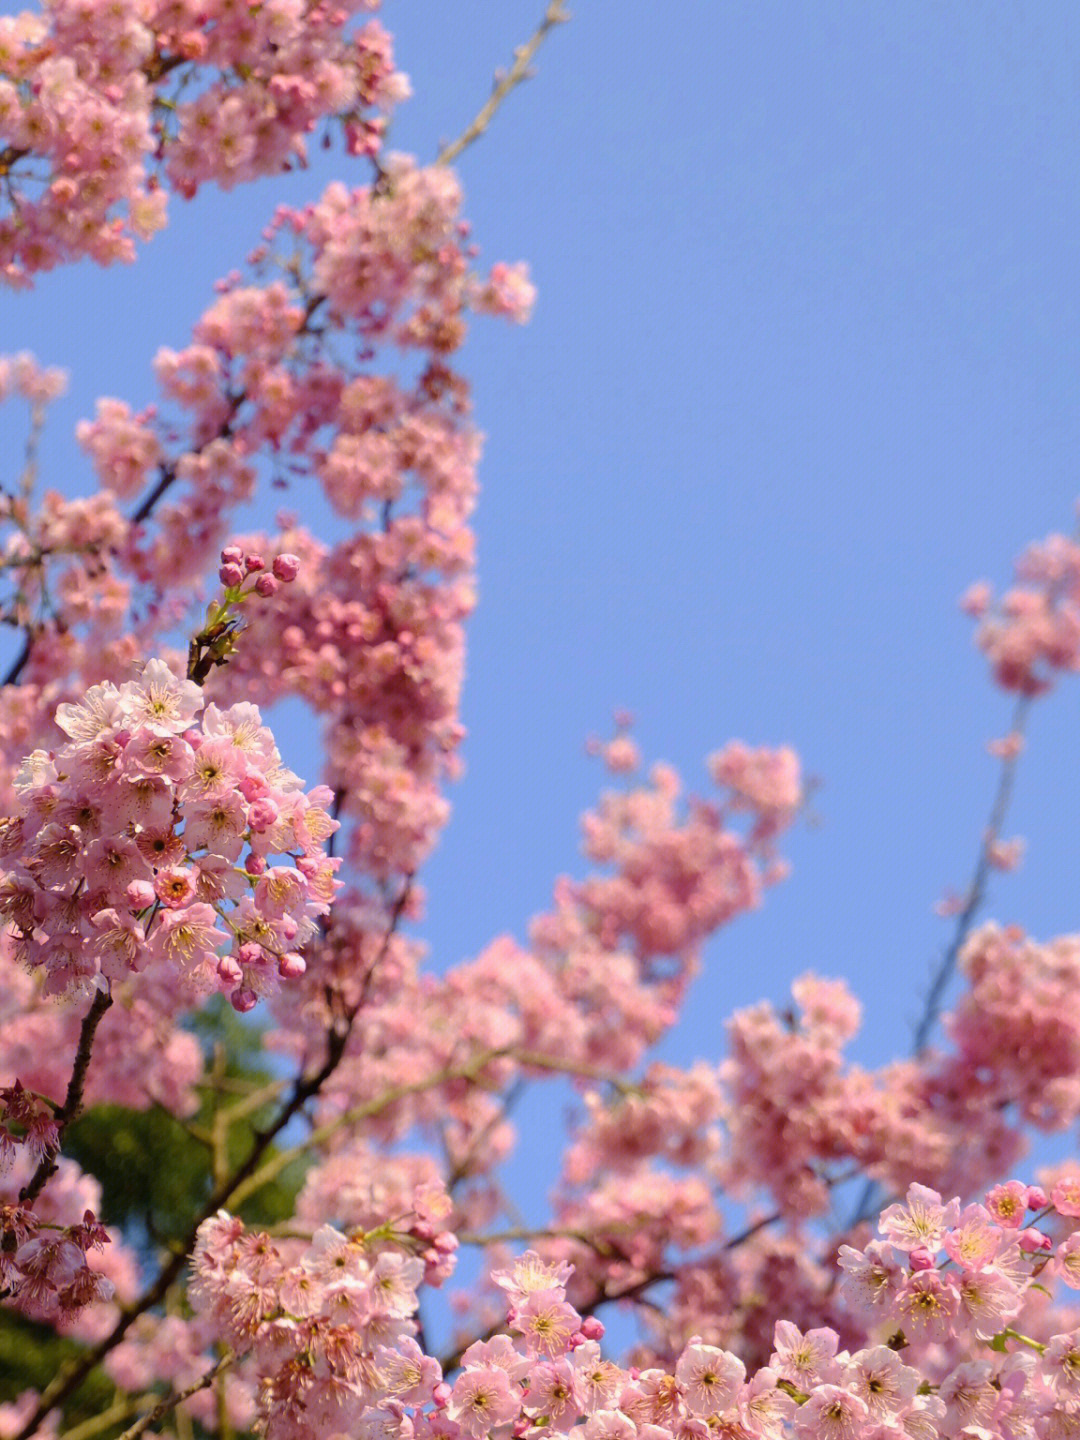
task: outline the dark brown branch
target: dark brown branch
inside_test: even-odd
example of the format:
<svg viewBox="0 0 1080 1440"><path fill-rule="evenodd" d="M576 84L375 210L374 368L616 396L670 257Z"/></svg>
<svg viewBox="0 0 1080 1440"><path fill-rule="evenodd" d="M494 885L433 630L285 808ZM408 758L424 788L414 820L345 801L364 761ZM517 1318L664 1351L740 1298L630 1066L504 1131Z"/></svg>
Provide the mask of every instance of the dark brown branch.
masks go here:
<svg viewBox="0 0 1080 1440"><path fill-rule="evenodd" d="M86 1076L90 1061L93 1042L97 1027L112 1003L112 996L107 990L97 989L94 999L82 1023L76 1057L64 1102L54 1117L58 1132L58 1149L42 1158L29 1182L20 1192L20 1204L31 1206L58 1168L57 1157L65 1129L81 1111Z"/></svg>

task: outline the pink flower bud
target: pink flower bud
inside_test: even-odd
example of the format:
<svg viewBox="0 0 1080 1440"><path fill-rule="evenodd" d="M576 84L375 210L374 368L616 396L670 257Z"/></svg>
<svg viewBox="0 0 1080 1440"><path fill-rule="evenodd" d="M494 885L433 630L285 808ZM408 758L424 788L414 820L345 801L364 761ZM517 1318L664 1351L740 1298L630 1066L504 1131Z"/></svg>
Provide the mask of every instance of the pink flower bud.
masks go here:
<svg viewBox="0 0 1080 1440"><path fill-rule="evenodd" d="M244 572L238 564L222 564L219 570L219 579L224 586L234 588L242 584L244 577Z"/></svg>
<svg viewBox="0 0 1080 1440"><path fill-rule="evenodd" d="M582 1320L580 1330L587 1340L600 1341L605 1333L605 1327L602 1321L594 1316L589 1316Z"/></svg>
<svg viewBox="0 0 1080 1440"><path fill-rule="evenodd" d="M297 979L306 972L306 963L303 957L297 952L287 952L280 957L278 967L279 975L285 979Z"/></svg>
<svg viewBox="0 0 1080 1440"><path fill-rule="evenodd" d="M909 1252L909 1262L913 1271L920 1271L934 1268L934 1257L925 1246L916 1246Z"/></svg>
<svg viewBox="0 0 1080 1440"><path fill-rule="evenodd" d="M252 804L248 813L248 820L249 828L254 832L259 832L267 830L278 820L280 813L279 807L271 797L263 797Z"/></svg>
<svg viewBox="0 0 1080 1440"><path fill-rule="evenodd" d="M459 1249L459 1242L457 1238L453 1233L444 1231L435 1235L433 1242L434 1248L443 1254L453 1254Z"/></svg>
<svg viewBox="0 0 1080 1440"><path fill-rule="evenodd" d="M223 565L233 564L238 565L242 565L244 556L243 551L239 546L232 545L224 548L220 553L220 560Z"/></svg>
<svg viewBox="0 0 1080 1440"><path fill-rule="evenodd" d="M1054 1247L1049 1236L1034 1228L1028 1228L1021 1231L1017 1238L1021 1249L1027 1253L1033 1253L1050 1250Z"/></svg>
<svg viewBox="0 0 1080 1440"><path fill-rule="evenodd" d="M1027 1188L1026 1199L1027 1208L1031 1210L1040 1210L1047 1206L1049 1202L1047 1194L1041 1186L1033 1185Z"/></svg>
<svg viewBox="0 0 1080 1440"><path fill-rule="evenodd" d="M434 1387L432 1398L433 1402L437 1409L445 1409L448 1405L452 1396L452 1388L447 1382L443 1381Z"/></svg>
<svg viewBox="0 0 1080 1440"><path fill-rule="evenodd" d="M254 573L265 569L265 560L259 554L249 554L245 561L245 566L248 573Z"/></svg>
<svg viewBox="0 0 1080 1440"><path fill-rule="evenodd" d="M127 887L126 895L131 909L135 911L146 909L154 903L155 893L153 884L146 880L132 880Z"/></svg>
<svg viewBox="0 0 1080 1440"><path fill-rule="evenodd" d="M227 955L220 958L217 965L217 972L219 977L224 983L235 985L242 979L242 971L240 965L232 955Z"/></svg>
<svg viewBox="0 0 1080 1440"><path fill-rule="evenodd" d="M257 876L263 874L267 868L267 863L264 856L252 852L245 858L245 871L250 875Z"/></svg>
<svg viewBox="0 0 1080 1440"><path fill-rule="evenodd" d="M266 953L260 945L252 941L247 941L240 945L237 956L241 964L251 966L258 966L265 963Z"/></svg>
<svg viewBox="0 0 1080 1440"><path fill-rule="evenodd" d="M247 1013L255 1007L258 998L254 991L245 988L234 991L230 996L230 1004L240 1014Z"/></svg>
<svg viewBox="0 0 1080 1440"><path fill-rule="evenodd" d="M272 574L265 573L259 575L254 587L257 594L263 598L270 598L278 591L278 582Z"/></svg>
<svg viewBox="0 0 1080 1440"><path fill-rule="evenodd" d="M276 556L273 562L273 574L285 584L295 580L301 568L300 558L290 552L285 552Z"/></svg>

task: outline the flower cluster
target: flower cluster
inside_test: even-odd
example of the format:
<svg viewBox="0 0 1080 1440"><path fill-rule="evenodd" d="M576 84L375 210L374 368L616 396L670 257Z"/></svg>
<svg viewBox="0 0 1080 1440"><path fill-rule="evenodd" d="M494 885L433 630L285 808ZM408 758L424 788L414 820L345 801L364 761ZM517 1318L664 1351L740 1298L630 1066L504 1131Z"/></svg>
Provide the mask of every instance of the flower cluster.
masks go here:
<svg viewBox="0 0 1080 1440"><path fill-rule="evenodd" d="M420 1404L430 1400L442 1375L436 1362L422 1357L413 1337L418 1288L425 1265L380 1234L346 1236L327 1224L318 1229L309 1246L277 1245L267 1235L249 1232L241 1221L223 1212L201 1225L192 1261L195 1275L189 1292L197 1311L209 1317L215 1332L240 1352L250 1352L259 1374L259 1392L268 1440L282 1440L345 1431L357 1423L378 1395L396 1395Z"/></svg>
<svg viewBox="0 0 1080 1440"><path fill-rule="evenodd" d="M737 1353L692 1334L667 1364L625 1368L601 1356L604 1325L566 1300L573 1267L530 1250L490 1277L504 1298L504 1320L455 1356L456 1376L444 1381L441 1364L418 1345L414 1320L418 1265L387 1246L387 1231L347 1237L324 1225L305 1248L276 1244L223 1213L202 1226L195 1256L194 1301L215 1334L245 1353L247 1382L257 1387L264 1431L275 1440L308 1440L325 1430L424 1440L482 1440L490 1434L579 1436L581 1440L704 1440L715 1434L747 1440L926 1440L1069 1434L1080 1388L1080 1330L1049 1332L1054 1317L1043 1315L1044 1340L1012 1328L1036 1276L1041 1294L1055 1274L1080 1289L1080 1177L1070 1172L1047 1191L1012 1180L966 1208L918 1184L879 1217L883 1241L839 1250L846 1294L870 1319L869 1344L845 1350L836 1328L775 1321L765 1361L751 1371ZM1058 1244L1024 1214L1067 1228Z"/></svg>
<svg viewBox="0 0 1080 1440"><path fill-rule="evenodd" d="M302 792L300 779L285 767L256 707L242 702L226 709L204 704L198 685L176 677L163 660L148 661L138 681L94 686L80 702L59 705L55 723L70 741L55 752L36 751L27 758L16 784L21 809L3 825L3 851L10 864L0 877L0 913L14 929L16 954L27 966L45 970L47 992L60 995L157 964L178 967L194 994L222 989L238 1010L250 1009L260 994L305 971L301 950L330 906L335 866L322 847L337 825L327 812L328 791Z"/></svg>
<svg viewBox="0 0 1080 1440"><path fill-rule="evenodd" d="M29 1140L0 1177L0 1296L33 1319L62 1325L66 1333L93 1340L96 1327L109 1317L112 1306L105 1302L128 1300L136 1290L138 1265L119 1234L99 1221L102 1197L100 1183L67 1158L57 1158L51 1184L29 1204L23 1196L38 1159Z"/></svg>
<svg viewBox="0 0 1080 1440"><path fill-rule="evenodd" d="M1053 534L1040 544L1030 546L1015 566L1017 583L993 607L991 587L983 581L970 588L961 601L965 611L981 621L975 639L991 663L997 683L1008 690L1032 697L1049 689L1058 674L1080 670L1080 544L1073 538Z"/></svg>
<svg viewBox="0 0 1080 1440"><path fill-rule="evenodd" d="M277 0L253 6L215 0L118 0L105 8L91 0L50 0L44 16L27 11L0 17L0 155L11 213L0 213L0 275L10 283L26 283L34 273L87 255L101 263L134 258L133 238L147 240L166 224L167 185L189 198L210 181L224 188L300 165L306 157L306 137L320 121L336 116L344 124L346 148L356 155L377 149L388 108L408 93L408 82L393 66L388 35L375 20L348 34L348 21L368 0L347 0L332 7Z"/></svg>

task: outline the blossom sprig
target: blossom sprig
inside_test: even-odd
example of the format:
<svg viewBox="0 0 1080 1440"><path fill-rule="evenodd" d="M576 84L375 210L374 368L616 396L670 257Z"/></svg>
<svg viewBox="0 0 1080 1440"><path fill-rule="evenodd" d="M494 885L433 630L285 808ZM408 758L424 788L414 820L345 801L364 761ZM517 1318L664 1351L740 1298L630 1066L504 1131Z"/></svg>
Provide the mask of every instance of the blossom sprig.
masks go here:
<svg viewBox="0 0 1080 1440"><path fill-rule="evenodd" d="M54 752L39 750L28 756L15 783L20 809L3 824L0 852L10 863L0 874L0 913L13 930L15 954L29 967L44 969L48 994L70 994L156 966L175 968L194 995L223 990L237 1010L250 1010L259 997L306 969L301 951L334 898L336 861L325 854L324 843L338 826L327 810L332 798L324 786L304 795L300 778L286 768L256 706L243 702L224 709L205 703L198 683L177 677L163 660L150 660L134 682L93 686L81 702L60 704L54 718L70 742Z"/></svg>
<svg viewBox="0 0 1080 1440"><path fill-rule="evenodd" d="M301 569L299 557L287 552L276 555L268 571L264 557L256 553L245 553L241 546L226 546L221 552L218 576L224 588L223 596L209 605L204 625L189 643L187 678L201 686L214 667L224 665L236 651L237 635L244 624L238 608L254 595L267 599L275 595L282 584L288 584L295 580Z"/></svg>

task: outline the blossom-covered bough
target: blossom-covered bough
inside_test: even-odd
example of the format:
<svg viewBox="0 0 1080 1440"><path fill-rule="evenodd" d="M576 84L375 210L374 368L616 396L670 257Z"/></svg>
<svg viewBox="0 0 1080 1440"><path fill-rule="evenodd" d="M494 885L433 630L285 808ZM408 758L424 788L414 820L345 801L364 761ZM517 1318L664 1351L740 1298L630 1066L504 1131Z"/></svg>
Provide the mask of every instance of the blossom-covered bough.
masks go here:
<svg viewBox="0 0 1080 1440"><path fill-rule="evenodd" d="M1002 829L1027 706L1080 663L1080 546L1060 535L1029 551L1000 602L981 584L964 599L998 683L1019 696L1015 730L993 745L1002 779L940 979L959 967L964 988L946 1017L935 986L913 1056L868 1073L844 1059L860 1008L842 981L802 975L783 1014L765 1003L732 1016L723 1061L680 1068L649 1057L684 1005L704 944L784 877L781 841L806 801L796 754L729 743L708 760L708 794L688 797L669 766L644 772L626 727L597 749L619 783L584 820L587 877L561 881L523 944L505 937L440 975L423 965L419 871L447 817L446 784L457 774L465 623L474 604L472 513L479 446L456 356L471 313L526 319L533 291L519 264L477 273L453 173L382 150L387 109L408 93L372 4L210 0L52 0L43 13L0 17L0 265L13 285L69 260L125 260L166 221L169 191L189 197L300 164L311 132L341 133L350 176L300 208L279 208L245 271L232 271L183 347L158 353L159 406L104 399L76 432L99 486L83 499L38 489L37 436L64 379L24 354L0 361L0 398L30 411L26 463L2 489L2 617L16 636L0 692L0 1330L23 1348L0 1414L0 1437L262 1433L274 1440L448 1440L560 1435L606 1440L1071 1436L1080 1427L1080 1163L1017 1180L1028 1130L1064 1130L1080 1118L1080 938L1031 939L1018 928L975 923L988 871L1019 859ZM203 1154L203 1178L174 1235L112 1222L79 1115L122 1129L124 1117L162 1115ZM522 1090L570 1076L580 1098L546 1225L517 1225L502 1179ZM285 767L263 710L299 698L322 725L322 773L300 778ZM230 1068L219 996L263 1023L276 1068ZM564 10L555 0L473 124L441 160L481 133ZM480 1275L452 1297L453 1333L431 1321L430 1292L451 1286L462 1249L478 1253ZM277 489L291 506L264 534L236 535L238 509ZM604 1321L620 1306L639 1322L632 1354L608 1348ZM333 539L301 522L316 488L334 517Z"/></svg>

